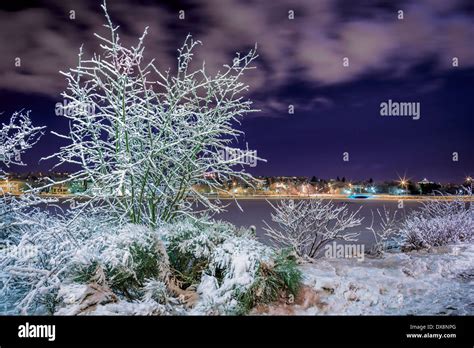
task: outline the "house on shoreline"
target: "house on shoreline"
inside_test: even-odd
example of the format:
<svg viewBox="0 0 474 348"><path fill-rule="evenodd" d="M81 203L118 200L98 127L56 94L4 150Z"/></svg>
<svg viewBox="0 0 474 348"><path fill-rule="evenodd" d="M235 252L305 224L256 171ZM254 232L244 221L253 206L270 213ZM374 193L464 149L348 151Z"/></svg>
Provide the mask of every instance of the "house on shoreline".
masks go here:
<svg viewBox="0 0 474 348"><path fill-rule="evenodd" d="M6 178L8 179L0 180L0 194L10 194L17 195L22 194L27 187L27 183L25 181L17 179L10 179Z"/></svg>

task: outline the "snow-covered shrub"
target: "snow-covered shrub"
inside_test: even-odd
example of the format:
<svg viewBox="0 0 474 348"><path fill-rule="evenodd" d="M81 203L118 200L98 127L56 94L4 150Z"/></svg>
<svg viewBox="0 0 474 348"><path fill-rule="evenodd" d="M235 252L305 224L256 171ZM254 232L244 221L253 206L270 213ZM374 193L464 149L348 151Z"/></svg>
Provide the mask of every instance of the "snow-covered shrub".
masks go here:
<svg viewBox="0 0 474 348"><path fill-rule="evenodd" d="M33 125L28 111L24 113L22 111L13 113L8 122L0 124L0 180L4 180L6 176L5 170L12 166L24 166L22 159L22 155L36 144L43 134L44 127L38 127ZM0 248L6 244L15 243L15 237L20 227L24 224L28 224L30 220L27 213L40 203L51 202L51 200L44 200L32 194L24 195L20 197L16 197L0 189Z"/></svg>
<svg viewBox="0 0 474 348"><path fill-rule="evenodd" d="M84 230L80 220L68 221L60 216L55 216L40 210L28 213L28 224L19 225L14 244L17 250L30 250L30 252L20 252L16 253L6 252L0 254L0 273L1 293L0 297L4 300L4 311L11 311L15 309L23 314L30 313L44 313L46 309L54 311L54 293L58 290L61 283L69 269L70 261L80 244L79 238ZM96 220L94 226L100 225Z"/></svg>
<svg viewBox="0 0 474 348"><path fill-rule="evenodd" d="M198 221L191 219L164 224L157 230L134 224L119 225L112 219L103 216L85 215L55 215L41 210L30 216L31 224L22 226L16 247L35 246L34 253L29 255L9 253L0 255L1 313L34 313L85 314L111 310L120 311L120 303L126 306L131 303L149 303L152 313L185 313L185 307L195 306L190 313L202 314L207 313L226 314L244 313L253 305L278 299L277 294L295 293L300 280L295 262L288 258L284 262L271 249L250 236L253 232L237 228L227 223L209 220ZM76 289L77 295L74 299L66 296L67 289ZM134 309L143 314L143 305Z"/></svg>
<svg viewBox="0 0 474 348"><path fill-rule="evenodd" d="M420 210L412 212L403 223L400 230L400 235L403 241L405 251L409 250L435 247L450 244L462 242L474 241L474 211L472 208L472 203L464 202L462 199L451 197L451 199L443 198L435 200L435 199L424 202Z"/></svg>
<svg viewBox="0 0 474 348"><path fill-rule="evenodd" d="M257 56L255 49L250 50L245 56L237 55L232 62L215 75L211 75L204 66L195 70L191 64L196 46L201 43L188 36L179 50L176 69L161 72L154 66L154 61L146 62L143 57L146 29L134 47L124 47L116 27L111 22L104 3L103 7L108 23L109 36L105 38L96 34L103 52L86 59L80 50L78 66L63 74L69 83L67 89L62 95L69 102L67 112L63 113L71 125L69 134L58 135L70 142L57 153L48 157L58 159L58 165L67 163L81 166L68 180L83 180L88 182L85 194L89 199L76 204L77 210L86 205L102 208L122 221L156 226L163 221L170 221L177 216L193 214L192 204L198 201L203 209L219 210L219 205L194 189L195 185L208 185L218 192L221 182L233 177L250 183L251 175L240 169L252 158L252 163L258 159L249 151L232 151L238 155L223 158L222 153L228 153L233 140L243 133L234 127L239 118L250 112L257 111L251 109L251 101L242 98L248 87L241 80L243 74L253 68L252 63ZM209 177L205 173L215 173Z"/></svg>
<svg viewBox="0 0 474 348"><path fill-rule="evenodd" d="M9 195L9 194L4 195L0 194L0 245L11 244L16 244L22 232L22 228L27 225L30 225L35 223L34 219L29 218L32 216L36 216L40 211L40 205L51 204L58 201L53 198L46 198L40 197L34 194L24 194L20 196Z"/></svg>
<svg viewBox="0 0 474 348"><path fill-rule="evenodd" d="M47 214L42 212L38 207L40 203L46 204L56 200L41 198L35 195L31 187L29 192L18 197L0 189L0 312L10 312L13 308L13 302L19 301L19 307L26 310L35 299L35 303L51 311L54 307L55 301L51 291L54 287L55 277L49 277L49 271L43 267L48 261L47 251L40 248L35 242L35 234L29 236L28 231L35 232L36 228L50 224L47 220ZM38 127L33 125L28 112L24 113L20 111L13 114L7 123L2 123L0 129L0 181L6 178L5 170L13 166L24 166L22 155L37 143L43 134L44 127ZM31 296L26 296L29 292Z"/></svg>
<svg viewBox="0 0 474 348"><path fill-rule="evenodd" d="M102 284L113 291L119 296L130 299L140 298L145 292L144 286L152 279L164 281L168 270L166 252L162 243L151 229L142 226L129 224L122 227L104 216L84 215L72 217L68 215L54 215L41 210L29 216L30 224L22 226L15 246L21 250L27 247L34 247L33 253L15 253L9 252L0 254L0 283L2 287L0 299L4 300L3 311L27 313L54 313L58 300L58 291L63 285L78 283L87 284L92 282Z"/></svg>
<svg viewBox="0 0 474 348"><path fill-rule="evenodd" d="M297 293L301 285L302 277L301 271L296 267L298 266L296 257L291 249L282 249L275 254L274 265L274 271L282 281L284 284L284 289L288 291L292 295L296 296Z"/></svg>
<svg viewBox="0 0 474 348"><path fill-rule="evenodd" d="M337 205L329 201L312 199L299 201L289 200L283 200L277 205L270 204L275 212L271 214L272 220L278 226L274 227L264 221L266 226L265 230L273 242L278 246L283 246L292 248L300 257L307 257L314 258L318 256L318 252L328 243L335 240L352 241L356 241L359 234L354 232L346 232L347 229L360 225L363 219L357 216L360 209L354 212L350 212L347 205Z"/></svg>
<svg viewBox="0 0 474 348"><path fill-rule="evenodd" d="M140 298L144 293L145 283L155 280L165 281L168 270L168 259L162 243L154 232L148 228L140 225L127 224L123 226L112 225L107 230L91 235L84 244L77 251L70 262L73 269L73 280L77 282L88 283L94 280L98 269L102 272L104 277L103 281L116 293L131 299Z"/></svg>
<svg viewBox="0 0 474 348"><path fill-rule="evenodd" d="M143 299L131 301L124 300L119 298L106 287L93 283L88 285L82 284L68 284L64 283L58 291L59 308L54 315L169 315L173 314L178 315L183 314L183 307L178 305L173 307L168 303L168 298L156 297L157 300L148 296L150 290L147 283L146 287L148 289ZM155 296L159 282L153 282L152 286ZM163 296L169 296L165 292ZM161 286L165 286L162 282Z"/></svg>
<svg viewBox="0 0 474 348"><path fill-rule="evenodd" d="M199 220L185 219L178 222L164 225L157 232L162 235L165 241L171 266L177 278L182 284L183 288L199 284L203 272L209 265L217 247L222 245L225 241L246 233L237 229L231 224L226 222L207 220L208 219Z"/></svg>
<svg viewBox="0 0 474 348"><path fill-rule="evenodd" d="M0 129L0 179L3 177L5 168L9 168L11 165L24 166L21 156L27 150L31 148L36 144L43 134L44 127L33 126L28 110L25 114L22 111L13 113L8 123L2 123Z"/></svg>
<svg viewBox="0 0 474 348"><path fill-rule="evenodd" d="M230 237L224 242L216 247L210 256L208 268L203 271L202 279L197 289L202 301L198 304L197 309L205 313L224 314L236 314L239 308L239 296L250 288L256 279L257 272L261 263L269 261L271 254L271 250L255 240L243 237Z"/></svg>
<svg viewBox="0 0 474 348"><path fill-rule="evenodd" d="M282 249L279 253L274 255L274 259L269 263L261 262L255 276L253 284L244 292L239 295L239 304L238 313L243 314L247 313L258 304L267 304L276 301L283 296L294 300L300 288L302 278L302 274L298 269L296 259L291 253L291 249Z"/></svg>
<svg viewBox="0 0 474 348"><path fill-rule="evenodd" d="M252 230L239 229L226 222L207 220L199 221L185 220L163 226L158 233L163 236L169 256L170 264L175 274L184 287L196 288L200 298L192 312L196 314L243 314L256 304L270 302L278 298L275 294L292 294L297 291L300 283L300 275L295 261L288 257L277 254L270 248L256 240Z"/></svg>
<svg viewBox="0 0 474 348"><path fill-rule="evenodd" d="M397 239L398 235L400 221L397 217L397 211L391 212L384 206L382 211L378 209L376 211L379 217L379 227L377 228L374 227L375 218L373 210L372 212L372 218L371 225L365 228L373 234L375 242L371 249L367 253L374 256L382 256L385 251L389 248L391 242L398 246L398 241L394 241Z"/></svg>

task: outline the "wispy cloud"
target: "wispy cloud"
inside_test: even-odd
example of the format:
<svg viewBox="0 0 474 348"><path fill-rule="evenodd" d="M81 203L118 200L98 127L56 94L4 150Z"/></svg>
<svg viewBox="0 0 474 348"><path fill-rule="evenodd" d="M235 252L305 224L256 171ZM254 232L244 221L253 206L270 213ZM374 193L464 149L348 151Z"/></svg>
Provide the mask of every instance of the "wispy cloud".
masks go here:
<svg viewBox="0 0 474 348"><path fill-rule="evenodd" d="M158 65L164 69L174 66L176 49L184 38L185 33L190 32L204 43L196 57L196 61L205 60L208 68L216 71L221 65L230 61L236 50L244 50L258 44L260 57L258 68L245 76L253 91L266 91L279 88L294 80L305 81L319 86L336 84L355 80L375 72L388 77L399 77L410 72L411 68L427 60L434 61L439 72L451 68L452 57L459 57L459 69L474 67L474 46L471 41L474 36L474 16L466 1L423 0L419 1L403 1L390 5L377 1L351 3L353 8L349 9L346 3L328 0L306 1L274 0L270 2L253 0L192 0L185 6L186 20L178 20L178 9L145 2L138 3L131 1L109 2L110 14L122 27L121 38L130 44L148 25L150 34L146 42L148 57L157 57ZM57 97L65 85L58 71L76 65L78 46L83 43L88 54L97 49L97 43L92 35L93 31L104 33L102 12L97 1L58 2L54 6L45 1L44 5L12 12L0 11L0 45L2 52L0 59L0 88L27 93L38 93ZM279 110L278 102L270 100L267 108ZM397 20L397 10L404 10L404 20ZM341 60L345 57L349 58L350 67L344 67ZM16 56L20 58L23 65L19 68L14 65ZM295 20L288 19L288 10L294 10ZM75 10L75 20L69 18L69 10Z"/></svg>

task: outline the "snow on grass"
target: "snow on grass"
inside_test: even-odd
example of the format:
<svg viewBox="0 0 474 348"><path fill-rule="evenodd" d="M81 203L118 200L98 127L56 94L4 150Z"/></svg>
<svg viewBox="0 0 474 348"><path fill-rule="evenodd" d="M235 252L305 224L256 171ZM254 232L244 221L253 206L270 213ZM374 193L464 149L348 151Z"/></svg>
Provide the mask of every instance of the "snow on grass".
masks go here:
<svg viewBox="0 0 474 348"><path fill-rule="evenodd" d="M144 226L129 224L119 227L111 226L111 230L102 231L94 235L78 248L73 260L75 262L85 264L90 264L94 262L99 262L112 268L125 266L133 271L135 261L131 252L133 247L140 247L148 249L153 247L158 241L154 232L150 229Z"/></svg>
<svg viewBox="0 0 474 348"><path fill-rule="evenodd" d="M239 295L245 293L255 281L258 268L261 262L270 261L271 249L257 241L243 237L234 237L227 240L216 248L211 256L211 261L197 289L200 299L193 311L193 314L211 313L216 314L229 314L234 312L238 309L239 303L237 299ZM217 277L219 273L224 275L220 283Z"/></svg>

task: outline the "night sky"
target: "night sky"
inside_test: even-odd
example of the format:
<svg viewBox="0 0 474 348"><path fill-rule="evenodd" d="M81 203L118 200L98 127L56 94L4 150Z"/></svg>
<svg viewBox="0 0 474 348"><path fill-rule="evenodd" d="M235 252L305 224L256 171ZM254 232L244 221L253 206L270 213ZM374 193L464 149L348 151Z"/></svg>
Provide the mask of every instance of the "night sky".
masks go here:
<svg viewBox="0 0 474 348"><path fill-rule="evenodd" d="M126 43L133 44L147 25L150 30L145 42L147 58L156 57L158 67L163 70L176 65L176 51L188 32L203 43L194 59L215 70L232 59L236 51L244 51L258 44L259 57L256 68L245 77L250 89L248 96L262 112L246 116L239 127L247 134L241 141L269 161L249 170L256 175L316 176L321 178L342 177L358 179L390 180L404 175L415 180L425 178L445 182L462 182L463 178L474 173L474 119L474 0L366 1L201 0L185 1L130 1L108 0L108 8L113 21L120 26L120 37ZM47 126L49 130L67 131L67 120L55 115L55 104L62 101L60 94L67 84L59 72L76 65L79 45L84 44L85 57L99 50L93 32L105 34L103 14L98 0L52 1L3 1L0 6L0 110L5 118L17 109L31 110L34 124ZM48 170L55 162L38 162L39 158L55 151L63 143L56 137L48 133L25 158L29 166L15 170L25 171ZM418 121L408 117L381 117L380 104L389 100L420 103L421 116ZM349 67L343 67L343 57L349 57ZM349 162L343 162L343 152L349 152ZM454 151L460 156L457 162L452 160ZM459 66L453 67L453 57L458 58ZM399 9L403 11L403 20L397 19ZM21 60L21 67L14 66L18 56ZM294 107L294 114L288 114L290 104ZM294 19L289 18L289 11L294 11ZM70 19L72 9L76 18ZM179 19L181 9L185 18Z"/></svg>

